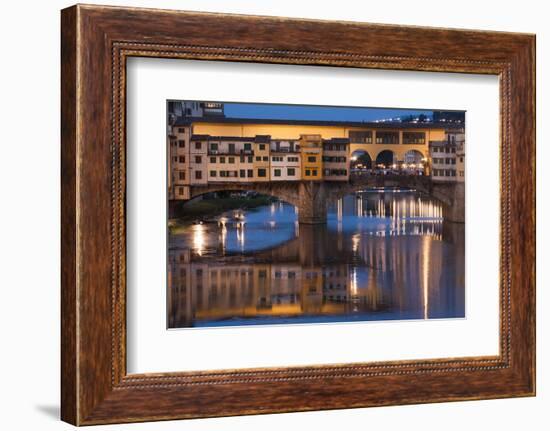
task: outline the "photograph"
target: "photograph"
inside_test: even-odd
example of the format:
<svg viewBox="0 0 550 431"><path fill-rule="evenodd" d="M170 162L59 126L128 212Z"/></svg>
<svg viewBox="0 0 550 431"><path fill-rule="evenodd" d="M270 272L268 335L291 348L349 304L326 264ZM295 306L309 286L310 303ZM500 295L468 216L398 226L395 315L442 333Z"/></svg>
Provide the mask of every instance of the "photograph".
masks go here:
<svg viewBox="0 0 550 431"><path fill-rule="evenodd" d="M272 325L313 324L467 318L465 306L465 190L466 172L465 111L439 110L435 108L363 107L254 103L196 100L168 100L166 105L167 197L167 329Z"/></svg>

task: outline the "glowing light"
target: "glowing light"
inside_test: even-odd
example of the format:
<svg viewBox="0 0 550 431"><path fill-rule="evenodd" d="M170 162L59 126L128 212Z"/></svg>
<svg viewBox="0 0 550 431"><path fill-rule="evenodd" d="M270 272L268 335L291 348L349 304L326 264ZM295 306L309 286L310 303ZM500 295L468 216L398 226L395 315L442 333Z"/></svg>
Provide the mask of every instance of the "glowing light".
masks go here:
<svg viewBox="0 0 550 431"><path fill-rule="evenodd" d="M356 296L358 292L357 272L356 268L353 268L351 276L351 281L350 286L351 294L354 296Z"/></svg>
<svg viewBox="0 0 550 431"><path fill-rule="evenodd" d="M429 309L429 290L428 286L429 282L430 262L431 239L424 236L422 246L422 279L423 297L424 319L428 319L429 315L428 311Z"/></svg>
<svg viewBox="0 0 550 431"><path fill-rule="evenodd" d="M244 227L245 223L243 222L241 222L237 224L237 240L242 249L244 249L245 239L245 232Z"/></svg>
<svg viewBox="0 0 550 431"><path fill-rule="evenodd" d="M352 238L352 248L353 252L357 252L359 247L360 239L360 235L357 233L358 234L354 234Z"/></svg>
<svg viewBox="0 0 550 431"><path fill-rule="evenodd" d="M193 225L193 248L196 253L200 256L203 254L205 246L205 229L204 225L200 224Z"/></svg>

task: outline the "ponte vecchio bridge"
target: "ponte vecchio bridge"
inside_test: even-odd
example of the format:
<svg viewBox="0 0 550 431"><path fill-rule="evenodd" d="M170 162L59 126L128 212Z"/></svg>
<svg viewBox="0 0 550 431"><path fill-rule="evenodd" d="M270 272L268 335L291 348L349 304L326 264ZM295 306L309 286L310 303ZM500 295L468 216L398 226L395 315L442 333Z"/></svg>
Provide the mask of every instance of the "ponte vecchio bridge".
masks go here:
<svg viewBox="0 0 550 431"><path fill-rule="evenodd" d="M232 183L231 182L211 184L203 186L191 186L191 199L203 194L222 191L253 191L278 198L298 208L298 219L300 223L309 224L325 223L328 205L347 194L374 187L395 187L410 188L427 194L441 203L445 220L458 223L464 223L465 215L465 209L464 205L465 191L463 182L447 182L433 181L429 176L407 175L393 175L389 174L380 176L368 175L351 176L349 182L327 181L295 181Z"/></svg>

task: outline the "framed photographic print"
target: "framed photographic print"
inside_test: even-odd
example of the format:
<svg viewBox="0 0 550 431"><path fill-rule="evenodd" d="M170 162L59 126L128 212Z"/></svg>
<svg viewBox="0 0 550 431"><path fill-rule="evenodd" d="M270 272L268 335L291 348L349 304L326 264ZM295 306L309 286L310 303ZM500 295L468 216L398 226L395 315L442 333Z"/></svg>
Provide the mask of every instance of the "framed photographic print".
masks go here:
<svg viewBox="0 0 550 431"><path fill-rule="evenodd" d="M62 10L62 420L81 425L527 396L535 395L535 248L534 35L80 5Z"/></svg>

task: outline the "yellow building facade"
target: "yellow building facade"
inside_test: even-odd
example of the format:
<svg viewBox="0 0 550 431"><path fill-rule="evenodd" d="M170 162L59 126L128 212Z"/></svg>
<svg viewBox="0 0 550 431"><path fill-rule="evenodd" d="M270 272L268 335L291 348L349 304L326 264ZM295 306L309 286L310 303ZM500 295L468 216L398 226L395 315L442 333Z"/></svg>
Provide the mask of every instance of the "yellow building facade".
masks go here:
<svg viewBox="0 0 550 431"><path fill-rule="evenodd" d="M268 182L273 180L272 176L277 175L278 180L293 181L349 181L350 163L355 154L368 153L373 166L384 155L384 164L413 163L409 160L426 160L430 158L429 142L446 140L446 129L437 125L401 124L386 125L381 123L347 123L316 122L244 120L229 119L217 120L194 119L188 122L174 125L168 139L169 150L168 169L168 195L170 200L186 200L190 198L190 186L224 182ZM292 167L284 154L271 154L283 151L283 146L294 141L292 149L299 157L299 161L293 161Z"/></svg>
<svg viewBox="0 0 550 431"><path fill-rule="evenodd" d="M323 151L323 145L321 136L317 134L304 134L300 136L299 146L300 144L301 166L301 177L302 181L315 181L323 179L323 167L322 163Z"/></svg>
<svg viewBox="0 0 550 431"><path fill-rule="evenodd" d="M398 124L391 127L386 127L382 124L374 126L372 123L364 127L340 125L294 124L249 123L203 122L193 122L193 132L201 134L241 136L269 135L274 139L287 139L293 137L297 138L302 135L319 135L321 139L344 138L350 138L350 155L359 150L367 152L374 162L381 152L387 150L393 153L396 161L403 161L407 152L411 150L419 151L425 157L429 156L428 146L430 141L440 141L445 139L445 126L428 125L423 127L413 123L409 128L405 125Z"/></svg>

